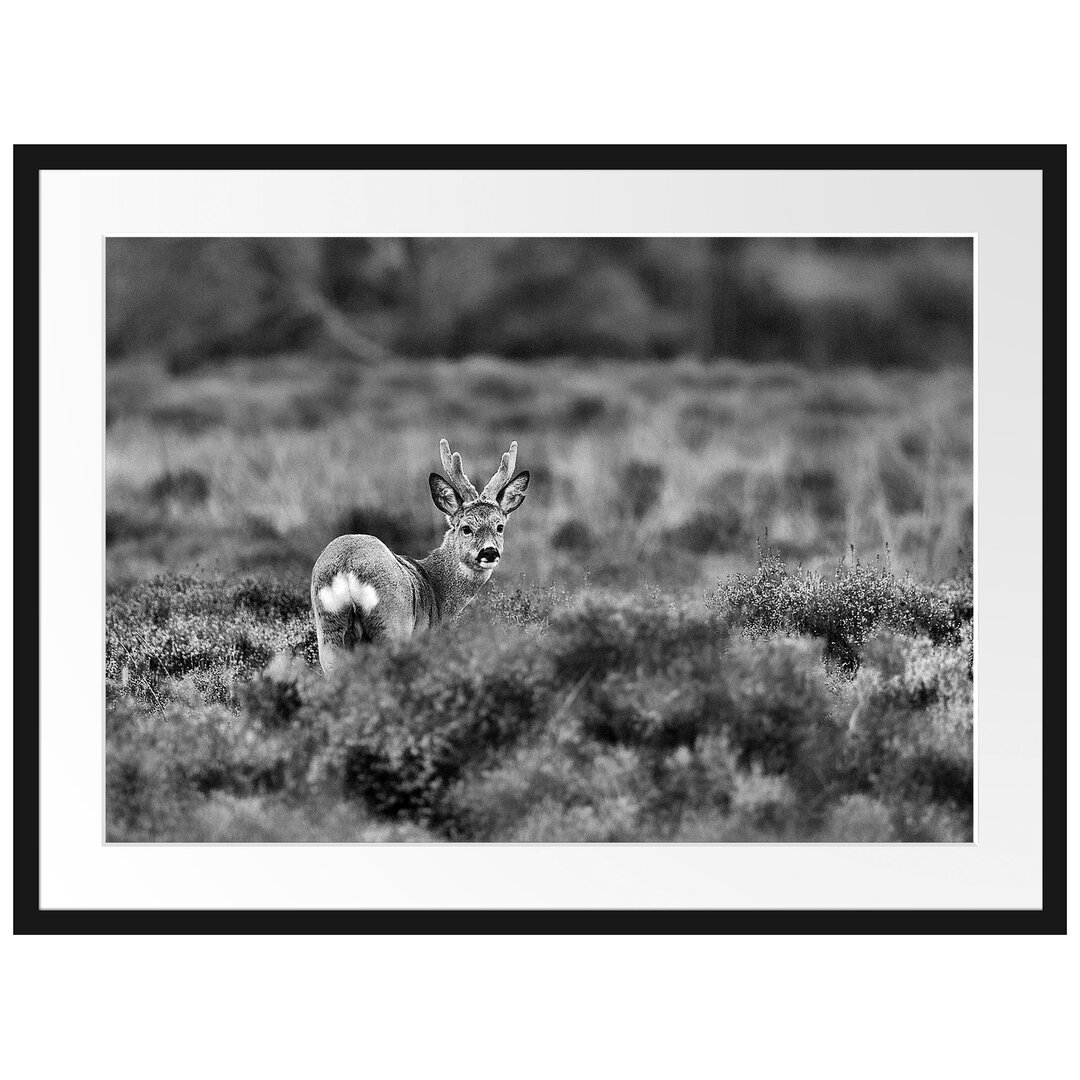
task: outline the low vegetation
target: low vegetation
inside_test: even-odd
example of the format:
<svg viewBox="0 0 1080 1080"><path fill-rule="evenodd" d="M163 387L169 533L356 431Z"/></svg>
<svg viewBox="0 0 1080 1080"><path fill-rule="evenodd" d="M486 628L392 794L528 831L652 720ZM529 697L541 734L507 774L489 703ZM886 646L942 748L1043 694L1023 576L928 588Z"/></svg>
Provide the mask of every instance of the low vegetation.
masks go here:
<svg viewBox="0 0 1080 1080"><path fill-rule="evenodd" d="M752 578L728 581L705 604L587 590L574 598L558 589L493 591L446 631L363 653L355 667L327 680L317 670L306 594L255 578L236 583L168 577L126 587L109 600L107 635L107 829L112 840L464 840L535 841L970 840L972 833L971 589L963 581L932 588L896 578L887 566L846 571L832 588L786 569L770 555Z"/></svg>
<svg viewBox="0 0 1080 1080"><path fill-rule="evenodd" d="M801 567L791 574L782 559L772 550L759 551L759 563L755 575L734 574L709 601L754 637L780 633L809 634L824 640L826 657L852 672L858 667L863 646L871 635L883 629L911 635L923 634L934 644L960 644L973 621L973 585L970 566L963 577L945 586L930 587L915 581L910 573L900 578L893 572L888 552L869 565L859 561L852 549L850 562L842 558L829 575Z"/></svg>

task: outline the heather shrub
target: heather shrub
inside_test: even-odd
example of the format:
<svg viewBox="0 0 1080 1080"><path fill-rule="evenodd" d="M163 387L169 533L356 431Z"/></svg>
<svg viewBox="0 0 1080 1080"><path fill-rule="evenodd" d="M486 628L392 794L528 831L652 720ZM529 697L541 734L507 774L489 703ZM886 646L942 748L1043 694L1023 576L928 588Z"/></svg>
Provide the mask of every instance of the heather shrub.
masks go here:
<svg viewBox="0 0 1080 1080"><path fill-rule="evenodd" d="M294 618L310 619L310 594L306 588L292 587L265 578L245 577L229 587L228 593L234 610L245 610L255 616L275 620L286 620Z"/></svg>
<svg viewBox="0 0 1080 1080"><path fill-rule="evenodd" d="M705 807L688 809L670 839L681 842L737 842L798 841L822 839L819 820L809 818L799 796L782 777L763 775L759 769L737 772L733 775L733 788L723 810Z"/></svg>
<svg viewBox="0 0 1080 1080"><path fill-rule="evenodd" d="M682 745L670 751L654 754L650 771L653 788L651 811L655 817L665 818L673 828L692 810L712 809L725 810L730 804L738 770L738 762L724 735L712 733L697 737L692 746Z"/></svg>
<svg viewBox="0 0 1080 1080"><path fill-rule="evenodd" d="M391 550L411 553L424 551L439 545L442 533L433 523L429 514L421 514L414 510L403 511L379 506L359 506L352 508L337 520L332 531L335 535L364 534L378 536Z"/></svg>
<svg viewBox="0 0 1080 1080"><path fill-rule="evenodd" d="M786 779L780 776L767 775L757 768L737 774L728 819L725 823L723 838L730 841L749 842L765 839L794 840L805 838L806 830L802 824L805 814L801 801Z"/></svg>
<svg viewBox="0 0 1080 1080"><path fill-rule="evenodd" d="M297 715L298 723L320 732L322 745L312 762L312 774L323 783L336 783L383 815L412 815L419 820L440 819L445 793L467 764L486 760L527 733L539 720L544 691L543 661L530 646L530 635L473 619L464 633L416 636L412 640L365 652L362 663L316 688Z"/></svg>
<svg viewBox="0 0 1080 1080"><path fill-rule="evenodd" d="M935 646L926 638L883 634L867 645L867 662L853 683L853 707L849 723L850 733L844 752L851 785L881 796L922 804L937 803L970 810L973 788L973 684L967 646Z"/></svg>
<svg viewBox="0 0 1080 1080"><path fill-rule="evenodd" d="M595 424L611 415L612 409L609 403L603 398L594 394L580 394L571 399L564 409L560 411L559 419L569 427L575 427Z"/></svg>
<svg viewBox="0 0 1080 1080"><path fill-rule="evenodd" d="M697 510L685 520L664 532L664 541L697 554L734 550L745 537L746 525L738 510L728 507L720 511L712 508Z"/></svg>
<svg viewBox="0 0 1080 1080"><path fill-rule="evenodd" d="M214 792L201 802L188 807L175 826L186 842L221 842L244 843L286 842L297 843L312 842L351 843L384 842L432 842L441 838L407 822L388 822L372 817L359 803L314 799L301 805L271 796L240 797ZM153 838L130 834L122 839Z"/></svg>
<svg viewBox="0 0 1080 1080"><path fill-rule="evenodd" d="M887 842L896 838L892 812L885 803L862 794L853 794L842 797L829 813L826 831L831 840L839 842Z"/></svg>
<svg viewBox="0 0 1080 1080"><path fill-rule="evenodd" d="M830 782L843 737L818 650L809 640L779 637L765 641L736 640L726 656L723 670L732 708L725 729L742 765L759 768L764 774L786 776L791 784L801 792L821 794Z"/></svg>
<svg viewBox="0 0 1080 1080"><path fill-rule="evenodd" d="M206 502L210 492L210 481L204 474L196 469L186 468L173 471L166 471L148 485L147 493L151 500L157 503L167 503L172 502L180 505L197 506Z"/></svg>
<svg viewBox="0 0 1080 1080"><path fill-rule="evenodd" d="M307 598L301 590L258 578L226 583L188 578L162 578L111 594L108 607L107 810L110 839L262 840L267 839L576 841L969 840L972 834L973 714L970 593L961 582L933 588L884 582L879 568L837 588L774 569L731 589L744 605L664 600L659 593L569 596L559 589L525 586L486 593L462 617L440 631L363 651L328 680L317 669ZM858 665L838 663L814 607L828 608L857 650ZM930 607L908 597L907 589L923 589Z"/></svg>
<svg viewBox="0 0 1080 1080"><path fill-rule="evenodd" d="M593 681L600 680L613 670L670 671L672 675L716 667L727 639L722 625L702 609L689 605L676 606L647 595L586 597L575 606L562 611L552 620L545 638L545 650L554 665L556 679L572 682L587 674Z"/></svg>
<svg viewBox="0 0 1080 1080"><path fill-rule="evenodd" d="M921 511L926 497L925 472L904 453L890 445L884 443L879 450L878 467L882 492L889 510L895 514L915 513Z"/></svg>
<svg viewBox="0 0 1080 1080"><path fill-rule="evenodd" d="M554 550L570 552L581 555L587 555L592 552L595 542L592 531L584 521L573 519L564 522L558 526L552 534L550 542Z"/></svg>
<svg viewBox="0 0 1080 1080"><path fill-rule="evenodd" d="M647 515L660 500L663 490L665 475L663 467L657 463L634 459L626 463L619 478L619 499L630 518L638 522Z"/></svg>
<svg viewBox="0 0 1080 1080"><path fill-rule="evenodd" d="M114 702L108 710L106 732L106 792L111 826L126 835L153 832L155 826L176 827L202 797L217 791L238 795L255 795L284 790L297 749L289 731L269 729L252 716L237 716L220 706L207 706L194 695L172 701L161 715L144 712L130 699Z"/></svg>
<svg viewBox="0 0 1080 1080"><path fill-rule="evenodd" d="M315 637L307 594L252 577L227 584L191 577L162 575L149 582L123 588L110 595L106 610L106 681L109 695L129 696L145 703L160 705L164 686L170 681L189 677L204 696L217 703L232 702L235 685L251 679L278 651L296 652L313 660L315 653Z"/></svg>
<svg viewBox="0 0 1080 1080"><path fill-rule="evenodd" d="M543 642L555 684L566 688L563 702L572 703L587 735L605 744L616 743L664 748L687 743L714 725L724 707L725 691L720 675L726 636L722 627L702 610L671 606L644 597L631 600L593 598L565 611L552 620Z"/></svg>
<svg viewBox="0 0 1080 1080"><path fill-rule="evenodd" d="M475 602L478 609L489 612L496 619L512 627L529 628L545 628L558 607L564 607L569 603L570 597L567 591L556 586L543 587L521 584L508 591L493 589L485 593Z"/></svg>
<svg viewBox="0 0 1080 1080"><path fill-rule="evenodd" d="M908 575L900 578L893 571L888 557L867 565L855 559L840 561L831 577L800 567L792 574L776 553L759 549L759 566L752 576L736 574L720 585L708 602L714 610L721 612L753 637L782 633L807 634L823 640L825 655L850 672L858 668L864 641L879 628L909 634L925 634L934 644L956 644L973 616L972 584L970 577L938 586L921 585Z"/></svg>
<svg viewBox="0 0 1080 1080"><path fill-rule="evenodd" d="M456 829L461 836L481 840L556 841L579 840L641 840L642 812L651 792L637 752L627 747L606 748L594 747L587 753L587 742L572 746L567 739L546 739L535 745L520 749L481 776L459 785L453 794Z"/></svg>
<svg viewBox="0 0 1080 1080"><path fill-rule="evenodd" d="M699 684L673 676L639 669L631 672L609 672L586 696L586 730L600 742L663 748L689 745L712 724L717 723L726 706L723 684L719 682Z"/></svg>

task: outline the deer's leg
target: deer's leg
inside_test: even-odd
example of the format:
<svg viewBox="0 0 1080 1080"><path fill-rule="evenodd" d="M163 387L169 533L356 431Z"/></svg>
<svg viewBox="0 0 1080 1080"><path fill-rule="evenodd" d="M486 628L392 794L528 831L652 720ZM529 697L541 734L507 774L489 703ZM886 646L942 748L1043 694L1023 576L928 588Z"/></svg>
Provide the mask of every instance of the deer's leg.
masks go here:
<svg viewBox="0 0 1080 1080"><path fill-rule="evenodd" d="M391 592L388 589L380 599L378 605L361 615L363 640L375 643L384 643L405 640L412 636L415 628L415 621L411 599Z"/></svg>
<svg viewBox="0 0 1080 1080"><path fill-rule="evenodd" d="M323 612L316 605L315 612L315 620L320 664L327 677L350 656L356 644L357 636L353 628L351 619Z"/></svg>
<svg viewBox="0 0 1080 1080"><path fill-rule="evenodd" d="M323 639L319 644L319 652L320 664L325 675L329 676L344 661L351 655L351 650L345 648L340 644Z"/></svg>

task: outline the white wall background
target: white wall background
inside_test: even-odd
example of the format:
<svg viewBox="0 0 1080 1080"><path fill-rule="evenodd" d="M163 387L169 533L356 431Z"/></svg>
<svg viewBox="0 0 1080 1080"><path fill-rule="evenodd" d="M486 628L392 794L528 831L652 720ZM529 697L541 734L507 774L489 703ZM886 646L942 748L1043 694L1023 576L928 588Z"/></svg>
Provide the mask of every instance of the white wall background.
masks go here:
<svg viewBox="0 0 1080 1080"><path fill-rule="evenodd" d="M1074 940L978 939L664 939L643 940L8 939L3 945L5 1056L19 1076L72 1076L98 1066L114 1077L357 1075L502 1077L699 1075L828 1076L1056 1075L1075 1052L1070 1015L1078 955ZM497 4L223 4L152 8L132 3L20 5L8 17L2 87L6 125L13 141L1065 141L1077 131L1070 93L1074 37L1063 30L1063 6L1039 0L1000 14L965 3L921 2L875 9L860 3L717 5ZM12 687L11 642L15 613L0 621L0 676ZM10 342L10 234L4 230L3 342ZM0 440L4 514L8 514L13 440ZM10 379L2 390L3 423L12 421ZM0 537L6 566L11 566L11 520ZM9 836L10 800L1 800L2 835ZM10 738L0 748L10 777Z"/></svg>

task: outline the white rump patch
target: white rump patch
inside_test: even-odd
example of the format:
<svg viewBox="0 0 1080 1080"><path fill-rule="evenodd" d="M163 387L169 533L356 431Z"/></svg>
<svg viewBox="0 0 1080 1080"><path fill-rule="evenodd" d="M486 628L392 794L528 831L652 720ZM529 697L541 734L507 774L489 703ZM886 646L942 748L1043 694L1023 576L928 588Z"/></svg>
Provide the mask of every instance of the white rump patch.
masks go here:
<svg viewBox="0 0 1080 1080"><path fill-rule="evenodd" d="M371 584L360 581L354 572L338 573L329 585L323 586L318 593L319 601L327 612L340 612L354 605L367 612L376 607L378 600L377 592Z"/></svg>

